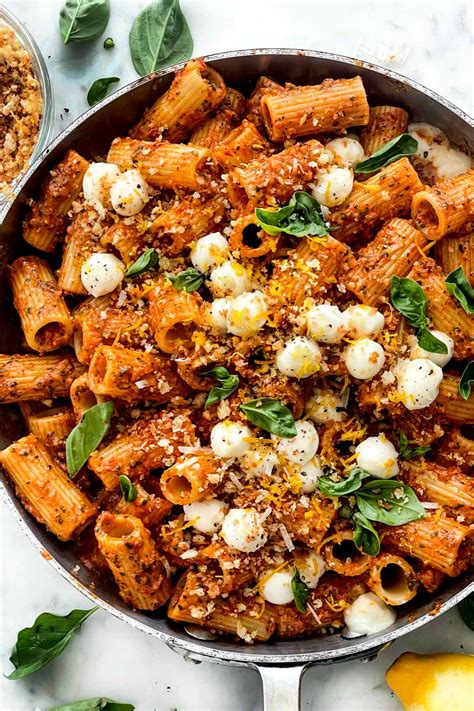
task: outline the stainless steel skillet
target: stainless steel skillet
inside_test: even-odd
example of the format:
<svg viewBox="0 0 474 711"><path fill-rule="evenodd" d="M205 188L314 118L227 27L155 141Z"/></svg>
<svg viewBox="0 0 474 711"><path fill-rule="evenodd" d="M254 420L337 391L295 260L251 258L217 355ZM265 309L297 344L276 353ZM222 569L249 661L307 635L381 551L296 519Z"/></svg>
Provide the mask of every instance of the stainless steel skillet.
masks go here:
<svg viewBox="0 0 474 711"><path fill-rule="evenodd" d="M169 647L193 661L209 661L249 666L258 671L263 679L265 711L296 711L299 707L299 685L302 674L312 664L325 664L352 659L370 659L395 639L423 625L456 604L474 588L473 576L452 580L435 595L420 597L399 610L397 622L387 632L356 639L346 639L339 635L303 640L248 645L217 639L198 640L159 614L149 614L131 610L122 603L116 592L92 577L82 566L78 572L73 571L78 562L71 547L60 543L35 522L17 501L7 477L2 480L4 498L23 530L34 544L51 555L51 564L73 585L96 603L125 622L164 641ZM341 78L361 74L371 104L391 104L404 107L414 121L428 121L444 130L452 142L468 151L474 149L474 122L460 110L431 91L399 75L371 64L332 54L286 49L259 49L211 55L204 60L222 73L227 83L246 91L262 73L279 80L298 84L317 83L326 77ZM86 157L97 158L105 154L112 139L123 134L153 100L169 86L175 66L128 85L79 118L46 149L16 187L14 203L6 206L0 216L0 261L7 263L21 248L21 223L27 200L36 195L49 170L59 161L68 147L73 147ZM0 280L0 353L18 352L20 342L18 326L9 304L4 281ZM0 410L0 448L21 434L21 420L15 408L3 406ZM89 586L93 582L95 586L93 593Z"/></svg>

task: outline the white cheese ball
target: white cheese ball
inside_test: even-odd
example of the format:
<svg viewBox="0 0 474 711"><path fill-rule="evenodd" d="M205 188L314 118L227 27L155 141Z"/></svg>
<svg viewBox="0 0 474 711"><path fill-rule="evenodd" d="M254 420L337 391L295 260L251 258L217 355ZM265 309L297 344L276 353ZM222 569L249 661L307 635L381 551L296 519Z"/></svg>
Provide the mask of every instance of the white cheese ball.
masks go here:
<svg viewBox="0 0 474 711"><path fill-rule="evenodd" d="M306 412L310 419L318 423L323 423L332 421L339 422L343 421L345 414L345 408L342 400L339 394L332 391L326 390L316 389L306 405Z"/></svg>
<svg viewBox="0 0 474 711"><path fill-rule="evenodd" d="M323 473L320 463L319 458L316 456L301 468L297 473L297 475L302 485L301 492L306 494L315 492L317 488L317 480Z"/></svg>
<svg viewBox="0 0 474 711"><path fill-rule="evenodd" d="M225 298L218 298L209 304L206 316L207 323L211 326L211 328L220 333L227 333L227 313L231 305L231 301Z"/></svg>
<svg viewBox="0 0 474 711"><path fill-rule="evenodd" d="M377 633L391 626L396 621L396 614L394 610L387 605L372 592L368 592L361 595L350 605L344 611L344 619L349 632L355 636Z"/></svg>
<svg viewBox="0 0 474 711"><path fill-rule="evenodd" d="M376 342L368 338L363 338L355 341L346 348L343 354L343 359L347 368L349 373L355 378L365 380L373 378L380 370L383 366L385 361L385 355L382 346Z"/></svg>
<svg viewBox="0 0 474 711"><path fill-rule="evenodd" d="M137 214L141 211L148 200L149 196L147 183L139 171L135 169L124 171L113 184L110 189L110 200L115 211L122 216L129 217Z"/></svg>
<svg viewBox="0 0 474 711"><path fill-rule="evenodd" d="M316 588L321 577L326 570L326 565L322 556L315 551L310 550L303 556L299 556L295 558L295 563L300 575L301 580L311 589L315 589Z"/></svg>
<svg viewBox="0 0 474 711"><path fill-rule="evenodd" d="M307 326L309 334L317 341L329 344L339 343L344 336L346 331L343 315L337 305L329 304L320 304L312 307L306 314Z"/></svg>
<svg viewBox="0 0 474 711"><path fill-rule="evenodd" d="M360 442L355 449L357 456L356 460L358 466L365 470L374 477L381 479L386 479L395 476L399 473L399 468L397 460L399 455L393 444L387 439L385 435L381 434L382 435L369 437Z"/></svg>
<svg viewBox="0 0 474 711"><path fill-rule="evenodd" d="M297 433L295 437L291 438L281 438L276 435L272 434L271 438L277 442L276 447L277 454L285 460L302 466L306 465L316 454L319 444L319 437L316 429L312 423L306 420L300 420L295 422Z"/></svg>
<svg viewBox="0 0 474 711"><path fill-rule="evenodd" d="M268 476L272 474L273 470L278 463L278 456L275 450L268 446L256 443L251 445L249 449L239 458L239 464L241 468L246 474L257 477Z"/></svg>
<svg viewBox="0 0 474 711"><path fill-rule="evenodd" d="M247 291L251 288L251 282L246 270L242 265L234 261L229 260L212 270L209 279L209 287L214 297L221 297L234 298Z"/></svg>
<svg viewBox="0 0 474 711"><path fill-rule="evenodd" d="M296 336L285 344L284 348L277 352L275 363L278 370L283 374L287 376L302 379L309 377L319 370L321 361L321 353L317 344L309 338Z"/></svg>
<svg viewBox="0 0 474 711"><path fill-rule="evenodd" d="M225 261L229 251L229 244L225 237L220 232L214 232L198 239L190 253L191 262L196 269L202 273L206 274Z"/></svg>
<svg viewBox="0 0 474 711"><path fill-rule="evenodd" d="M90 164L83 177L82 186L85 201L92 201L97 200L103 204L108 202L111 185L120 177L120 170L116 164L99 162Z"/></svg>
<svg viewBox="0 0 474 711"><path fill-rule="evenodd" d="M292 590L291 583L294 571L285 569L274 573L265 579L263 575L264 581L260 589L262 595L265 600L276 605L284 605L293 602L294 598Z"/></svg>
<svg viewBox="0 0 474 711"><path fill-rule="evenodd" d="M241 509L236 508L229 511L225 517L222 525L221 534L226 544L230 547L245 553L249 553L254 552L263 546L267 541L267 535L258 512L251 508Z"/></svg>
<svg viewBox="0 0 474 711"><path fill-rule="evenodd" d="M408 131L418 142L418 148L415 155L424 162L431 164L435 171L436 177L441 180L446 180L468 171L472 167L472 162L470 156L450 146L447 136L438 128L427 123L411 123L408 127Z"/></svg>
<svg viewBox="0 0 474 711"><path fill-rule="evenodd" d="M114 255L107 253L94 253L82 264L81 271L81 280L83 285L87 292L96 298L107 294L113 291L119 286L123 279L125 274L125 268L122 262Z"/></svg>
<svg viewBox="0 0 474 711"><path fill-rule="evenodd" d="M259 291L253 292L245 292L233 300L227 312L226 322L228 331L234 335L239 336L247 336L255 333L261 329L267 321L268 315L267 304L264 295Z"/></svg>
<svg viewBox="0 0 474 711"><path fill-rule="evenodd" d="M373 337L379 334L382 330L385 324L385 320L383 314L374 307L362 304L350 306L343 312L343 318L345 327L350 336L354 338Z"/></svg>
<svg viewBox="0 0 474 711"><path fill-rule="evenodd" d="M430 333L445 344L447 348L447 354L430 352L417 345L411 349L411 358L427 358L437 365L442 368L450 361L453 356L454 348L454 342L452 338L445 333L437 330L430 330Z"/></svg>
<svg viewBox="0 0 474 711"><path fill-rule="evenodd" d="M228 507L226 503L217 499L208 499L210 500L199 501L183 506L185 519L193 522L192 525L194 529L200 532L211 535L217 532L221 529Z"/></svg>
<svg viewBox="0 0 474 711"><path fill-rule="evenodd" d="M217 424L212 428L210 438L211 447L215 455L223 458L240 457L249 449L250 445L249 441L252 436L250 429L243 423L226 420Z"/></svg>
<svg viewBox="0 0 474 711"><path fill-rule="evenodd" d="M425 358L418 358L413 360L405 361L398 366L397 371L397 391L402 397L402 402L408 410L416 410L425 408L432 404L438 396L440 384L443 378L443 372L441 368L430 360Z"/></svg>
<svg viewBox="0 0 474 711"><path fill-rule="evenodd" d="M321 174L318 179L311 192L312 196L322 205L329 207L333 207L344 202L351 193L353 186L353 174L351 170L347 168L333 168L330 172Z"/></svg>
<svg viewBox="0 0 474 711"><path fill-rule="evenodd" d="M349 167L353 167L364 159L364 150L361 144L357 139L347 136L334 139L328 142L325 146L326 150L330 150L343 164Z"/></svg>

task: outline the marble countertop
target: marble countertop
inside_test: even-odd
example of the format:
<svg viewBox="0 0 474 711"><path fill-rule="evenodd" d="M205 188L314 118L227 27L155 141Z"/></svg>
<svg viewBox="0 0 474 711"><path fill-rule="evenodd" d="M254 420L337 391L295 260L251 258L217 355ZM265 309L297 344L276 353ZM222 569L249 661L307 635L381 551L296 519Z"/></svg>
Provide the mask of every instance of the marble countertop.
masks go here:
<svg viewBox="0 0 474 711"><path fill-rule="evenodd" d="M420 81L472 114L472 78L469 64L473 25L468 1L414 0L331 0L325 3L314 0L180 0L193 34L195 55L240 48L281 46L330 51L373 61ZM192 665L170 651L165 645L99 610L86 624L62 656L36 674L19 681L0 680L0 708L4 711L43 711L52 706L83 698L105 696L135 704L137 711L257 711L262 705L259 678L250 670L208 664ZM129 57L128 32L134 17L147 4L147 0L111 0L112 14L105 36L112 36L117 47L106 53L100 39L87 46L62 46L56 20L64 0L7 0L6 6L30 27L48 63L56 99L55 128L57 133L88 108L85 96L93 80L101 76L121 76L121 86L137 78ZM401 639L371 663L355 662L311 669L303 679L302 708L314 711L395 711L402 709L384 682L384 671L401 652L409 650L419 652L474 652L474 637L462 623L455 609L420 630ZM31 625L38 614L46 610L64 615L75 607L89 607L89 602L56 573L21 532L9 511L2 511L1 540L2 649L3 672L10 672L8 657L19 629Z"/></svg>

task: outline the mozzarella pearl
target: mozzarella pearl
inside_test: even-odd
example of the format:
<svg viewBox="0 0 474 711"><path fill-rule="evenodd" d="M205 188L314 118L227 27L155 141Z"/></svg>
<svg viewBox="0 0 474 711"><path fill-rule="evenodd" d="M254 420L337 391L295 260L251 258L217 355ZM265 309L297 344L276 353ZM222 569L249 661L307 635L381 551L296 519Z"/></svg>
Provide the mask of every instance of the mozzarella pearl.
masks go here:
<svg viewBox="0 0 474 711"><path fill-rule="evenodd" d="M226 544L232 548L247 553L254 552L263 546L267 540L267 534L262 524L259 514L253 509L240 509L236 508L229 511L225 517L222 525L221 534Z"/></svg>
<svg viewBox="0 0 474 711"><path fill-rule="evenodd" d="M382 434L381 435L369 437L359 443L355 449L357 456L357 465L373 476L380 479L386 479L395 476L399 473L399 469L397 460L399 455L393 444Z"/></svg>
<svg viewBox="0 0 474 711"><path fill-rule="evenodd" d="M372 378L378 373L383 366L385 361L385 356L383 348L376 342L368 338L364 338L355 341L346 348L343 354L343 359L350 374L355 378L364 380Z"/></svg>
<svg viewBox="0 0 474 711"><path fill-rule="evenodd" d="M214 297L227 297L234 298L249 290L251 286L250 280L247 272L242 265L234 261L227 261L212 270L209 279L210 283L209 286Z"/></svg>
<svg viewBox="0 0 474 711"><path fill-rule="evenodd" d="M408 132L417 140L418 144L416 155L422 160L431 164L435 170L436 176L439 180L446 180L454 177L469 170L472 164L470 156L451 147L447 136L438 128L426 123L411 123L408 127Z"/></svg>
<svg viewBox="0 0 474 711"><path fill-rule="evenodd" d="M124 171L110 188L110 198L113 208L119 215L128 217L135 215L140 212L146 203L149 197L147 184L140 172L135 169Z"/></svg>
<svg viewBox="0 0 474 711"><path fill-rule="evenodd" d="M415 410L422 409L431 405L438 396L440 384L443 378L443 372L441 368L430 360L425 358L418 358L413 360L402 362L397 370L397 390L402 396L405 407L409 410Z"/></svg>
<svg viewBox="0 0 474 711"><path fill-rule="evenodd" d="M227 312L227 330L234 335L239 336L247 336L257 332L263 327L268 317L267 305L263 294L259 291L253 292L246 292L235 298L232 302Z"/></svg>
<svg viewBox="0 0 474 711"><path fill-rule="evenodd" d="M217 499L208 499L210 500L199 501L183 506L186 521L192 521L193 528L198 531L207 534L213 534L221 529L228 508L226 503Z"/></svg>
<svg viewBox="0 0 474 711"><path fill-rule="evenodd" d="M336 305L326 304L321 304L312 307L306 314L307 325L309 333L316 341L320 341L324 343L331 344L340 342L346 332L343 315Z"/></svg>
<svg viewBox="0 0 474 711"><path fill-rule="evenodd" d="M261 593L264 599L269 602L276 605L284 605L292 602L294 598L292 590L291 583L294 571L285 569L274 573L264 581L261 587Z"/></svg>
<svg viewBox="0 0 474 711"><path fill-rule="evenodd" d="M385 321L383 314L373 307L367 305L359 304L348 307L344 312L343 317L345 326L350 335L355 338L373 337L379 334L384 327Z"/></svg>
<svg viewBox="0 0 474 711"><path fill-rule="evenodd" d="M240 457L248 450L250 445L249 440L252 434L249 428L245 425L239 422L235 422L226 420L215 425L211 431L210 440L212 450L216 456L224 458Z"/></svg>
<svg viewBox="0 0 474 711"><path fill-rule="evenodd" d="M431 352L424 349L418 345L411 349L411 356L414 358L426 358L430 360L438 366L442 368L451 360L454 350L454 343L453 339L445 333L437 330L430 330L430 333L439 340L443 342L447 347L447 353L445 354Z"/></svg>
<svg viewBox="0 0 474 711"><path fill-rule="evenodd" d="M208 307L207 315L206 315L208 324L216 331L222 333L227 332L227 313L230 307L231 301L225 298L220 298L214 300Z"/></svg>
<svg viewBox="0 0 474 711"><path fill-rule="evenodd" d="M311 461L304 465L297 475L302 485L301 492L306 494L309 493L313 493L317 488L317 480L323 473L319 459L316 455Z"/></svg>
<svg viewBox="0 0 474 711"><path fill-rule="evenodd" d="M348 197L352 190L353 184L353 176L352 171L347 168L333 168L330 172L321 174L318 179L311 192L312 196L322 205L329 207L333 207L342 203Z"/></svg>
<svg viewBox="0 0 474 711"><path fill-rule="evenodd" d="M94 253L82 264L81 271L81 280L84 287L88 293L97 298L113 291L119 286L123 279L125 274L125 268L123 264L116 256L106 253Z"/></svg>
<svg viewBox="0 0 474 711"><path fill-rule="evenodd" d="M345 414L345 409L340 395L334 392L316 389L306 405L306 413L312 420L318 423L323 423L332 421L339 422L343 421Z"/></svg>
<svg viewBox="0 0 474 711"><path fill-rule="evenodd" d="M352 167L363 160L364 156L364 150L359 141L351 137L347 136L337 138L330 141L326 144L325 148L331 151L345 166Z"/></svg>
<svg viewBox="0 0 474 711"><path fill-rule="evenodd" d="M265 445L253 444L239 459L240 466L245 473L255 477L270 476L274 468L278 463L278 455L274 449Z"/></svg>
<svg viewBox="0 0 474 711"><path fill-rule="evenodd" d="M218 232L207 235L197 240L190 254L191 261L194 267L200 272L205 274L221 264L225 261L229 250L229 246L228 242L224 236Z"/></svg>
<svg viewBox="0 0 474 711"><path fill-rule="evenodd" d="M120 170L116 164L99 162L90 164L83 177L82 183L84 198L87 202L97 200L102 203L107 202L111 185L120 177Z"/></svg>
<svg viewBox="0 0 474 711"><path fill-rule="evenodd" d="M300 420L295 422L297 434L292 438L281 438L276 435L272 434L271 438L277 442L276 449L278 455L287 461L303 466L307 464L316 454L319 444L319 437L316 429L312 423L306 420Z"/></svg>
<svg viewBox="0 0 474 711"><path fill-rule="evenodd" d="M357 635L375 634L391 626L396 621L396 615L395 611L381 600L374 593L370 592L361 595L350 605L344 611L344 619L350 633Z"/></svg>
<svg viewBox="0 0 474 711"><path fill-rule="evenodd" d="M299 572L301 579L310 589L314 589L317 587L319 580L327 568L323 557L315 551L310 550L306 555L299 557L295 559L296 566Z"/></svg>
<svg viewBox="0 0 474 711"><path fill-rule="evenodd" d="M309 377L319 370L321 361L321 353L319 347L313 340L303 337L296 337L286 343L284 347L277 354L275 362L277 369L286 376L301 379Z"/></svg>

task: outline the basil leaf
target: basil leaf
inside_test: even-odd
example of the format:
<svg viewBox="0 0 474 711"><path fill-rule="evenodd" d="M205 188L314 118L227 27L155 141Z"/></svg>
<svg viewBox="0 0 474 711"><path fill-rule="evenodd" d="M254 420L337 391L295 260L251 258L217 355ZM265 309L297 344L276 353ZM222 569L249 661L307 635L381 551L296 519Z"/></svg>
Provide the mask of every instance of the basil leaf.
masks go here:
<svg viewBox="0 0 474 711"><path fill-rule="evenodd" d="M175 289L179 291L185 291L189 293L196 291L203 285L205 277L201 272L193 268L189 268L176 274L166 274L167 278L171 281Z"/></svg>
<svg viewBox="0 0 474 711"><path fill-rule="evenodd" d="M73 702L63 705L50 708L48 711L134 711L135 707L131 704L125 703L120 703L105 697L98 697L94 698Z"/></svg>
<svg viewBox="0 0 474 711"><path fill-rule="evenodd" d="M355 524L356 524L353 536L354 543L358 550L367 555L372 556L377 556L380 551L380 539L378 533L367 518L359 512L355 512L352 519Z"/></svg>
<svg viewBox="0 0 474 711"><path fill-rule="evenodd" d="M474 632L474 593L471 593L458 604L458 610L461 617L464 623Z"/></svg>
<svg viewBox="0 0 474 711"><path fill-rule="evenodd" d="M146 7L134 20L129 37L129 42L132 61L135 69L139 75L143 76L169 65L189 59L193 52L193 40L186 19L181 10L179 0L157 0Z"/></svg>
<svg viewBox="0 0 474 711"><path fill-rule="evenodd" d="M415 154L418 148L418 142L409 133L403 133L387 143L369 157L355 166L354 171L363 174L371 173L398 160L403 157Z"/></svg>
<svg viewBox="0 0 474 711"><path fill-rule="evenodd" d="M400 525L425 517L425 511L412 488L397 480L376 480L367 483L356 492L356 499L359 510L367 519L393 526Z"/></svg>
<svg viewBox="0 0 474 711"><path fill-rule="evenodd" d="M72 610L68 615L62 616L46 612L39 615L31 628L23 628L18 634L16 644L13 649L10 660L16 669L6 678L13 680L22 678L42 668L60 654L67 646L75 633L80 629L81 625L98 607L87 610Z"/></svg>
<svg viewBox="0 0 474 711"><path fill-rule="evenodd" d="M296 191L291 198L288 205L275 210L256 208L255 215L259 224L268 234L276 235L282 232L299 237L310 235L324 236L328 234L328 229L322 214L321 205L310 195L303 191Z"/></svg>
<svg viewBox="0 0 474 711"><path fill-rule="evenodd" d="M428 329L424 328L425 329L420 329L417 333L417 338L419 346L425 350L431 352L436 353L440 353L444 354L448 352L447 345L432 334Z"/></svg>
<svg viewBox="0 0 474 711"><path fill-rule="evenodd" d="M359 489L362 484L363 479L371 475L359 466L350 471L348 476L341 481L335 482L328 476L322 476L318 477L317 482L318 487L323 494L330 497L347 495Z"/></svg>
<svg viewBox="0 0 474 711"><path fill-rule="evenodd" d="M120 488L122 492L124 499L127 503L132 503L137 497L137 488L133 484L128 476L124 475L120 475L119 480Z"/></svg>
<svg viewBox="0 0 474 711"><path fill-rule="evenodd" d="M220 386L215 386L211 388L207 397L204 407L205 410L212 405L228 397L236 390L239 385L239 376L235 374L230 374L225 367L219 366L205 373L203 375L216 379Z"/></svg>
<svg viewBox="0 0 474 711"><path fill-rule="evenodd" d="M400 457L407 460L411 459L417 456L422 456L431 450L431 446L418 446L413 448L409 446L408 438L404 432L399 431L399 445L398 449Z"/></svg>
<svg viewBox="0 0 474 711"><path fill-rule="evenodd" d="M154 248L150 248L143 252L140 256L126 271L125 276L129 278L134 278L153 268L157 264L159 257L158 252Z"/></svg>
<svg viewBox="0 0 474 711"><path fill-rule="evenodd" d="M474 290L471 286L466 276L462 267L461 266L449 273L445 280L446 287L449 293L457 299L464 310L471 316L474 312Z"/></svg>
<svg viewBox="0 0 474 711"><path fill-rule="evenodd" d="M293 576L291 582L291 587L296 608L301 612L305 612L307 600L309 596L309 589L307 585L301 579L300 574L297 568L296 568Z"/></svg>
<svg viewBox="0 0 474 711"><path fill-rule="evenodd" d="M96 405L87 410L83 415L79 423L70 433L66 441L66 459L67 467L70 477L73 478L86 462L89 456L98 446L109 429L114 406L113 402L104 402Z"/></svg>
<svg viewBox="0 0 474 711"><path fill-rule="evenodd" d="M110 16L110 7L109 0L66 0L65 4L60 12L59 21L60 33L65 45L71 42L81 42L93 40L102 34L108 23Z"/></svg>
<svg viewBox="0 0 474 711"><path fill-rule="evenodd" d="M459 384L459 392L462 397L466 400L470 397L471 391L471 386L474 382L474 361L470 361L462 373L461 378Z"/></svg>
<svg viewBox="0 0 474 711"><path fill-rule="evenodd" d="M277 399L269 398L264 397L252 400L240 405L240 408L251 422L262 429L281 437L292 438L296 436L297 432L294 419L290 410Z"/></svg>
<svg viewBox="0 0 474 711"><path fill-rule="evenodd" d="M105 39L103 44L103 48L106 49L114 48L115 47L115 43L112 37L109 37Z"/></svg>
<svg viewBox="0 0 474 711"><path fill-rule="evenodd" d="M87 101L90 106L94 105L103 99L104 99L107 94L108 87L112 84L121 80L117 77L103 77L105 78L100 78L94 81L89 90L87 94Z"/></svg>

